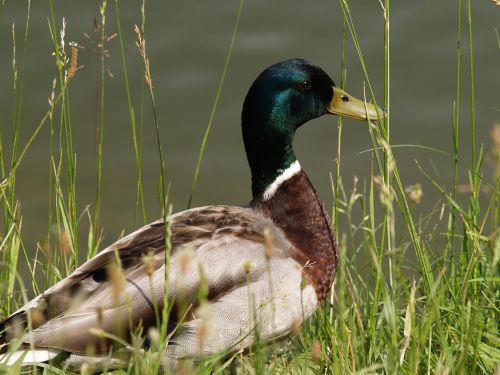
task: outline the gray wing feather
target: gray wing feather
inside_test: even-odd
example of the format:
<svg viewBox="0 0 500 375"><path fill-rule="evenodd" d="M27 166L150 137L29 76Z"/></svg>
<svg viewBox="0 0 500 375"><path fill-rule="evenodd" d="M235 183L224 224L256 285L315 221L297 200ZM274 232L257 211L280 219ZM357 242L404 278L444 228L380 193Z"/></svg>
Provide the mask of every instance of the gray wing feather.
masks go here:
<svg viewBox="0 0 500 375"><path fill-rule="evenodd" d="M253 330L257 325L266 339L286 333L294 320L301 320L311 314L317 303L314 292L307 288L300 292L302 269L289 255L294 249L272 222L247 207L209 206L182 212L170 217L173 249L170 260L169 279L169 300L175 304L180 300L194 307L181 323L182 327L173 337L166 354L172 357L182 357L215 352L231 347L245 346L254 339ZM81 266L72 274L23 307L18 312L43 308L48 320L26 335L26 341L41 347L60 349L83 354L93 345L93 350L108 350L105 344L90 332L90 328L100 328L109 332L117 332L116 327L130 324L126 331L142 326L146 328L155 324L154 304L161 310L163 303L165 279L164 246L165 224L159 221L138 230L118 241ZM119 254L127 282L119 299L115 301L110 283L105 274L107 266L114 256L116 250ZM208 285L210 321L195 307L202 273ZM273 256L271 260L265 258L262 235L264 228L269 228L274 238ZM153 255L154 272L148 276L141 258L150 251ZM247 274L244 267L247 262L252 264L251 272ZM205 326L204 335L200 334L200 326Z"/></svg>

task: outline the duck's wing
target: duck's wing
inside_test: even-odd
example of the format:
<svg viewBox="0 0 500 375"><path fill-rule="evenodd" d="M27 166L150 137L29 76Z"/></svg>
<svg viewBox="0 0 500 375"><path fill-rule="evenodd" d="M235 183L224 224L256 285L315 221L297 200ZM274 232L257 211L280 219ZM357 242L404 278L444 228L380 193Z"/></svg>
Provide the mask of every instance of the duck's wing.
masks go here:
<svg viewBox="0 0 500 375"><path fill-rule="evenodd" d="M163 308L165 288L165 275L168 274L168 298L177 311L172 311L168 323L170 327L181 325L174 333L167 354L176 357L195 355L200 352L212 352L236 345L246 345L253 335L250 327L261 324L267 338L287 331L294 320L310 315L316 303L314 292L307 290L305 297L300 290L301 267L291 256L294 250L283 234L272 222L249 208L221 206L210 206L182 212L171 217L169 229L162 221L155 222L121 239L81 266L72 274L29 303L2 323L5 332L14 331L15 326L26 322L30 313L33 329L24 336L24 342L39 348L49 348L77 354L104 353L108 350L110 341L96 336L96 328L122 337L135 330L156 325L159 311ZM207 317L197 308L200 285L205 285L209 302L208 309L211 321L203 328ZM272 258L265 256L263 231L267 228L274 240ZM168 261L170 271L165 273L165 233L170 233L172 248ZM256 311L265 318L263 323L256 320ZM121 266L121 273L114 265L117 257ZM4 332L3 341L8 341Z"/></svg>

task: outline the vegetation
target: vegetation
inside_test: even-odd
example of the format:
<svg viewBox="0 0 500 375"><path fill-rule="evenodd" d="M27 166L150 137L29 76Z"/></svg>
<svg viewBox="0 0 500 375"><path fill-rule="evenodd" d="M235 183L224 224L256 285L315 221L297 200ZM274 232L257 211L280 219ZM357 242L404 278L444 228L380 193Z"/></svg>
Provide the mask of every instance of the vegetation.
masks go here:
<svg viewBox="0 0 500 375"><path fill-rule="evenodd" d="M450 165L454 173L453 186L443 185L417 163L416 170L442 194L442 199L426 216L417 216L413 207L419 203L421 191L420 185L406 187L400 176L390 140L390 0L382 0L385 56L384 105L389 114L385 121L370 126L373 162L372 175L348 188L342 180L342 118L338 119L337 164L332 179L333 204L332 218L339 237L340 261L332 296L307 324L296 328L289 339L265 345L258 343L246 353L225 353L195 362L182 362L175 371L179 373L320 374L498 374L500 359L500 289L499 285L500 235L498 222L500 210L500 124L492 130L492 145L486 148L476 144L471 0L466 0L465 15L462 0L457 0L457 38L456 91L451 126L451 140L454 152ZM146 219L142 175L143 112L152 111L158 149L158 201L164 219L170 212L168 201L169 186L164 176L164 158L159 135L161 130L156 113L156 103L145 36L146 14L143 1L139 21L135 28L137 47L143 62L143 72L129 72L124 51L125 46L119 14L121 2L102 0L94 27L99 39L97 45L100 77L97 98L99 116L96 142L98 175L95 201L92 207L83 209L77 205L77 163L72 132L70 95L73 77L78 73L78 46L65 41L66 22L55 17L51 0L49 25L57 69L47 110L25 144L20 141L23 106L23 79L30 23L31 2L27 2L26 21L20 37L18 25L12 27L13 45L21 37L24 50L12 49L12 140L5 139L4 130L0 130L0 202L3 212L3 226L0 231L0 318L7 316L28 300L27 289L39 293L73 271L83 257L93 257L101 248L100 209L105 98L106 46L114 35L108 37L106 15L113 12L116 17L116 35L121 47L122 78L125 82L137 179L135 215L138 222ZM16 191L16 173L42 129L47 129L50 137L50 194L48 198L47 239L41 242L36 257L27 252L22 233L22 213ZM167 338L167 327L163 326L156 332L150 332L151 348L144 354L139 353L140 337L132 341L130 367L117 373L156 374L161 363L161 353ZM345 83L344 50L346 43L353 43L364 71L368 98L376 101L356 31L355 17L351 13L348 0L339 0L344 20L341 69L342 87ZM189 200L191 204L203 155L234 44L243 4L241 0L231 41L209 123L201 147ZM130 74L143 74L143 101L133 104L128 78ZM82 216L87 216L90 224L87 245L79 244ZM459 136L471 139L470 166L459 147ZM62 374L67 372L48 366L28 370L35 373ZM471 103L461 102L464 80L470 87ZM460 119L459 113L462 106L470 106L471 119ZM470 181L465 187L459 184L459 173L466 170ZM459 189L468 191L469 200L459 199ZM0 372L21 373L19 368L8 369L0 366ZM12 141L11 154L7 154L2 146ZM20 277L20 269L27 269L29 277ZM396 227L406 234L395 239ZM107 335L97 330L95 335ZM160 314L169 314L168 308Z"/></svg>

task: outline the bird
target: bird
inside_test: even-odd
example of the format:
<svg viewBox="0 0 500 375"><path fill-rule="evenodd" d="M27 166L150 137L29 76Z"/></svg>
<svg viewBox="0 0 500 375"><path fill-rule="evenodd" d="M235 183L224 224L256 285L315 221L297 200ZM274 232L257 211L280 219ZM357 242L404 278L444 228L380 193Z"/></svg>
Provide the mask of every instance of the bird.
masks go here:
<svg viewBox="0 0 500 375"><path fill-rule="evenodd" d="M128 343L135 330L144 336L142 350L147 350L151 329L167 326L168 340L162 354L167 362L244 349L259 341L266 342L283 337L313 314L330 293L338 262L337 243L327 209L296 157L292 146L295 133L304 124L327 113L368 121L377 121L386 114L380 107L355 98L337 86L324 70L306 60L295 58L275 63L261 72L251 86L245 98L241 115L241 126L245 149L251 173L252 200L244 206L213 205L189 209L151 223L120 239L84 263L73 272L0 322L0 363L8 366L18 363L31 365L47 361L77 372L87 362L97 369L126 366L126 360L112 355L127 348L116 348L115 336Z"/></svg>

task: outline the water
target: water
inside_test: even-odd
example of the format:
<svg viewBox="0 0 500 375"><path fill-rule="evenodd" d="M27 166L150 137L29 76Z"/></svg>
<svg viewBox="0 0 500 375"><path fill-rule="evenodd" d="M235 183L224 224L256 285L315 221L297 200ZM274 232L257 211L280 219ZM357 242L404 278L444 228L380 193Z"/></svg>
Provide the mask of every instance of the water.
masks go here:
<svg viewBox="0 0 500 375"><path fill-rule="evenodd" d="M245 204L250 198L250 181L240 131L240 110L247 89L260 71L275 62L292 57L306 58L321 66L339 83L342 14L339 2L286 0L246 1L234 51L207 148L193 204L197 206L216 203ZM166 176L171 185L170 200L176 212L186 207L200 143L206 127L229 43L238 5L236 1L199 2L183 1L147 2L147 41L157 102L162 141L166 156ZM392 1L391 8L391 138L394 144L423 145L452 153L451 120L456 78L456 1ZM134 229L134 210L136 178L129 117L122 72L118 39L108 44L111 57L105 62L115 77L105 80L105 118L103 167L102 216L106 244L117 238L122 230L128 232ZM85 65L71 82L70 95L78 174L77 191L80 212L95 200L95 132L96 122L97 56L84 32L92 34L92 18L98 15L99 1L67 1L54 3L58 22L64 16L67 22L66 42L75 41L87 48L79 52L80 63ZM489 130L498 118L500 75L498 71L500 56L494 29L500 29L500 7L485 0L473 2L473 26L477 140L489 145ZM25 73L21 146L25 142L48 107L47 100L56 73L47 23L48 2L33 1ZM31 251L47 231L49 139L46 127L36 139L18 172L17 196L22 203L23 235L26 247ZM334 171L337 143L335 117L324 117L304 126L298 133L295 145L297 155L323 198L329 205L332 199L329 173ZM11 58L11 23L16 22L18 63L21 57L26 2L7 0L0 13L0 122L6 150L10 152L12 93ZM383 100L383 16L379 0L352 2L351 9L378 101ZM397 148L395 153L405 185L422 182L425 195L421 210L426 211L440 196L417 170L414 159L446 186L451 186L452 161L450 156L419 148ZM354 175L366 180L370 174L370 153L361 153L371 147L366 124L346 119L343 135L342 174L347 187L351 187ZM120 6L133 101L138 114L141 97L141 61L134 43L133 25L140 22L139 1L121 1ZM150 104L145 99L143 176L149 221L159 216L156 194L158 162ZM468 92L467 24L464 17L462 27L462 69L461 156L467 166L470 159ZM364 77L350 38L346 49L347 87L350 93L362 98ZM116 32L114 1L108 1L107 35ZM461 182L467 182L466 174L462 173Z"/></svg>

